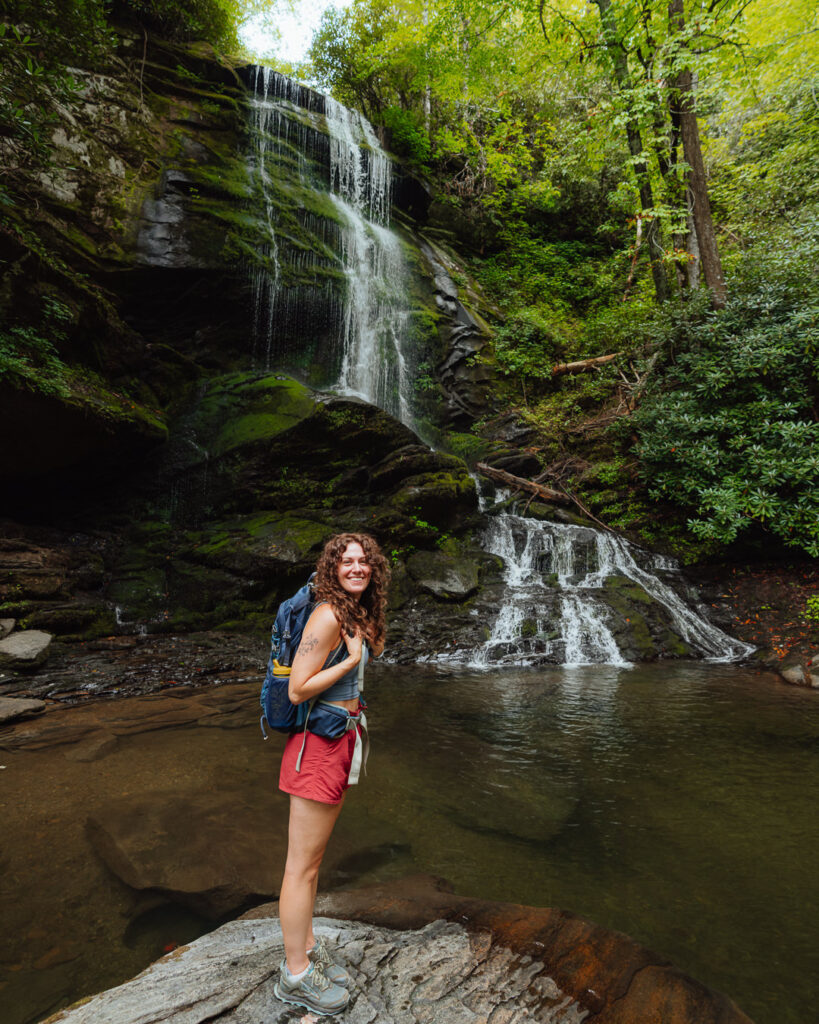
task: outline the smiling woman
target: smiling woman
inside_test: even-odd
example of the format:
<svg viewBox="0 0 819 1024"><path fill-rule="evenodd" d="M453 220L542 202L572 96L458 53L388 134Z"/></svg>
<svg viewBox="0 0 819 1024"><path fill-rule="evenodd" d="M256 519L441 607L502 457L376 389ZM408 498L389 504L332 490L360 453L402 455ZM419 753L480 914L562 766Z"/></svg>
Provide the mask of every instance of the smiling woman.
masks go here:
<svg viewBox="0 0 819 1024"><path fill-rule="evenodd" d="M343 533L329 539L318 561L313 589L318 601L307 623L292 665L288 691L293 704L317 699L340 710L332 713L343 722L341 735L325 736L310 731L310 715L305 732L292 734L284 746L279 788L291 796L287 858L279 901L279 912L286 953L275 990L279 999L322 1013L333 1014L345 1008L349 1000L347 971L334 962L322 939L314 937L312 921L319 868L349 785L356 784L362 753L362 732L366 727L360 693L369 648L379 656L384 646L386 595L389 567L376 541L366 534Z"/></svg>

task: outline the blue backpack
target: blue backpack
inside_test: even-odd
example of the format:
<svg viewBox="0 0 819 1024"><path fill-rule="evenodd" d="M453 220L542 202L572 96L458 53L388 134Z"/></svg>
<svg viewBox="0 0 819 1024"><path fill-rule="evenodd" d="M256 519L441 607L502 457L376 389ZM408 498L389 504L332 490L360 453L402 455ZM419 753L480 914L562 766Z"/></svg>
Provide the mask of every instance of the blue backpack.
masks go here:
<svg viewBox="0 0 819 1024"><path fill-rule="evenodd" d="M288 689L292 661L302 637L305 626L316 604L311 585L314 573L308 582L293 595L280 604L272 630L270 655L260 697L262 712L260 724L264 739L268 738L264 727L265 719L272 730L289 733L303 729L308 715L310 701L295 705L290 701Z"/></svg>

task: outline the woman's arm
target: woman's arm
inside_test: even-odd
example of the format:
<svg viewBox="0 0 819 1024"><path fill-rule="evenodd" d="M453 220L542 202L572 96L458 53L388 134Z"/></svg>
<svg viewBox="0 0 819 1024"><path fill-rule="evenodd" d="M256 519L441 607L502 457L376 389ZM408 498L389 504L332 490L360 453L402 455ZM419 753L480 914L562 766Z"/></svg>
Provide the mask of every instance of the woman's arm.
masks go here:
<svg viewBox="0 0 819 1024"><path fill-rule="evenodd" d="M292 703L299 704L316 696L331 686L360 662L362 642L360 637L343 634L348 650L348 658L326 669L322 667L329 654L337 644L339 633L339 623L329 604L322 604L313 611L307 623L293 662L288 687L289 697Z"/></svg>

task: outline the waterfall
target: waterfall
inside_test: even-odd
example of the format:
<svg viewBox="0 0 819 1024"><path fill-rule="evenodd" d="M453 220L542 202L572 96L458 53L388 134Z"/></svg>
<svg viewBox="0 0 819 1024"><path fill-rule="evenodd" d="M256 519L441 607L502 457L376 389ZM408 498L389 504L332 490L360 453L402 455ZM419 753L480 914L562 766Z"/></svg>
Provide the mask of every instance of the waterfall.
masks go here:
<svg viewBox="0 0 819 1024"><path fill-rule="evenodd" d="M602 663L627 665L610 627L611 613L602 592L607 579L620 576L634 582L665 609L676 633L697 653L712 661L732 661L747 656L754 648L732 638L697 614L658 573L672 574L678 570L674 560L642 551L621 537L590 527L540 521L506 511L490 516L483 540L486 550L503 558L505 591L487 641L468 658L473 665L553 663L571 665Z"/></svg>
<svg viewBox="0 0 819 1024"><path fill-rule="evenodd" d="M309 383L363 399L382 408L415 430L412 402L415 361L408 344L410 319L409 274L401 240L389 227L393 168L369 122L358 112L266 68L257 68L253 77L252 125L254 174L261 207L253 267L255 358L266 370L278 365L304 376Z"/></svg>
<svg viewBox="0 0 819 1024"><path fill-rule="evenodd" d="M409 273L401 240L389 226L393 171L370 123L359 113L270 69L256 68L253 80L251 159L258 217L253 269L255 359L261 367L292 371L312 385L361 398L383 409L415 430L413 388L417 370L410 343ZM489 513L483 543L486 550L502 557L505 567L504 591L486 643L476 650L447 655L449 660L466 660L473 664L629 664L618 644L613 610L603 598L614 577L630 580L665 610L675 632L695 652L712 660L730 661L747 655L751 648L728 637L692 610L663 576L673 576L676 566L639 550L621 538L588 527L539 522L507 511L496 514Z"/></svg>

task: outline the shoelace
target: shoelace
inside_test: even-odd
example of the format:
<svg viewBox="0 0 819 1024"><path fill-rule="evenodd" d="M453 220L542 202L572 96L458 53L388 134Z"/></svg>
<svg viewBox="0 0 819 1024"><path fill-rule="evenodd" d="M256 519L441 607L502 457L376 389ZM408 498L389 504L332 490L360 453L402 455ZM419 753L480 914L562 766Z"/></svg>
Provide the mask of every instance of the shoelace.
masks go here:
<svg viewBox="0 0 819 1024"><path fill-rule="evenodd" d="M330 987L331 983L324 972L323 966L319 963L314 961L311 980L311 983L317 990L322 991Z"/></svg>
<svg viewBox="0 0 819 1024"><path fill-rule="evenodd" d="M313 949L314 963L322 965L322 969L333 962L324 938L321 937L316 939Z"/></svg>

